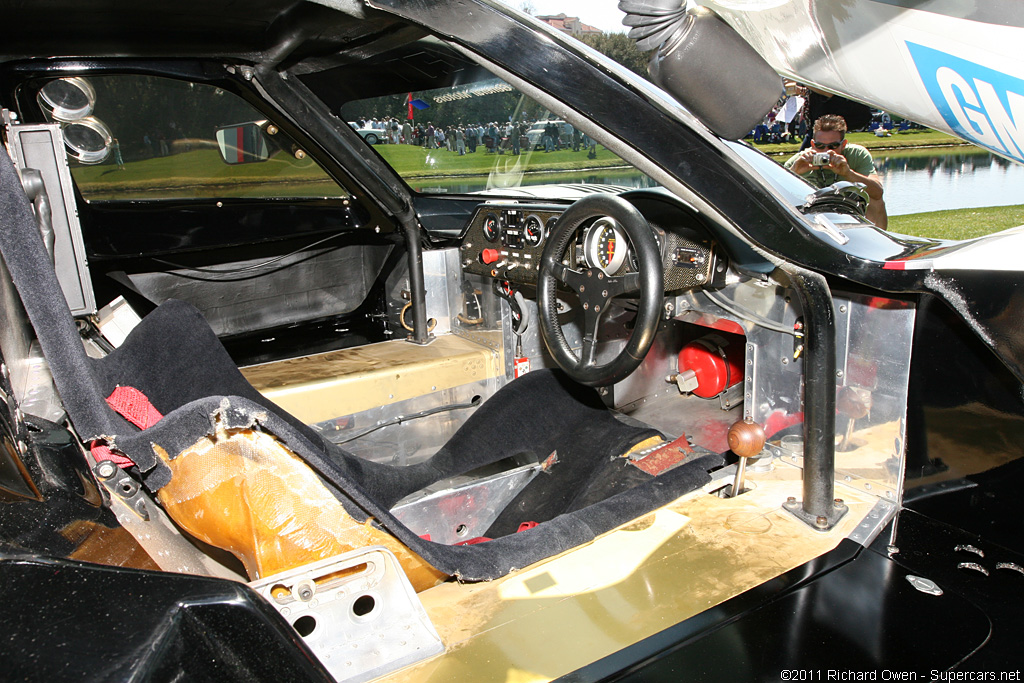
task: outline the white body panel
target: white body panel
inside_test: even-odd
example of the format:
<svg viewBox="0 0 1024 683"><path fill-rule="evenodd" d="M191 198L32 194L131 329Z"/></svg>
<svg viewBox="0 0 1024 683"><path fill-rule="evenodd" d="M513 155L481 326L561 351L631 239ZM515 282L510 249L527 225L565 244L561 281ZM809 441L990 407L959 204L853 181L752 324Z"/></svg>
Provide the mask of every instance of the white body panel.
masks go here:
<svg viewBox="0 0 1024 683"><path fill-rule="evenodd" d="M949 2L942 0L917 3L915 10L900 6L901 0L860 0L854 3L807 0L701 0L700 4L713 8L782 74L800 82L838 93L965 139L1021 163L1024 158L1024 3L998 2L984 6L971 2Z"/></svg>

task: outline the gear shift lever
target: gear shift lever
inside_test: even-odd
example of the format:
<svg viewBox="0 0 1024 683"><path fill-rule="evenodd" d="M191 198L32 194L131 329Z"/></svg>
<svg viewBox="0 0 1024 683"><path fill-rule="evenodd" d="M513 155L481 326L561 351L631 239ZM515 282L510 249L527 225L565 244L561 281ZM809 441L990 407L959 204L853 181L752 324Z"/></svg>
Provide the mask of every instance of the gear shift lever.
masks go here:
<svg viewBox="0 0 1024 683"><path fill-rule="evenodd" d="M744 420L735 422L728 430L728 444L733 453L740 457L732 490L732 496L734 497L742 493L747 459L759 455L764 447L766 440L764 429L750 418L745 418Z"/></svg>

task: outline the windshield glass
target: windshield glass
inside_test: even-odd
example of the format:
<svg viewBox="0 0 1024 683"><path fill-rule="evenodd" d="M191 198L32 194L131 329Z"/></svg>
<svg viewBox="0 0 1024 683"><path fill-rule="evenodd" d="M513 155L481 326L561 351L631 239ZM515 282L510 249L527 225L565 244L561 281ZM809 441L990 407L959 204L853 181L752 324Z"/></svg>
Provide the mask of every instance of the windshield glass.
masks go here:
<svg viewBox="0 0 1024 683"><path fill-rule="evenodd" d="M491 78L444 88L350 101L342 106L341 115L415 191L427 193L464 193L491 191L498 194L519 187L562 184L596 184L635 188L654 187L656 183L588 136L498 78Z"/></svg>
<svg viewBox="0 0 1024 683"><path fill-rule="evenodd" d="M85 201L235 198L335 198L348 196L346 191L327 175L319 165L248 103L231 93L209 85L161 77L130 74L52 80L40 90L39 103L48 119L60 121L73 177ZM89 109L70 113L51 104L67 93L88 93Z"/></svg>
<svg viewBox="0 0 1024 683"><path fill-rule="evenodd" d="M728 145L742 157L753 169L792 205L798 205L803 204L807 196L813 193L815 189L804 180L787 170L779 163L744 142L737 142L727 141Z"/></svg>

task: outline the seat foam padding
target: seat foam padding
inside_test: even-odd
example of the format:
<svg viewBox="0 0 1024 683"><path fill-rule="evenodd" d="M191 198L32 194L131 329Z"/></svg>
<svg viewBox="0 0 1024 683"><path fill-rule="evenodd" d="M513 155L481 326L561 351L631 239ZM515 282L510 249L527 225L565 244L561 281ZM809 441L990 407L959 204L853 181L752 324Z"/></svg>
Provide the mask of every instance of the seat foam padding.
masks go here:
<svg viewBox="0 0 1024 683"><path fill-rule="evenodd" d="M388 533L373 526L371 520L361 523L352 518L307 465L271 435L250 429L219 430L213 436L205 437L173 458L155 445L157 455L171 470L171 481L157 492L162 506L176 523L198 539L234 554L244 565L251 581L359 548L380 545L394 552L416 591L435 585L448 578Z"/></svg>

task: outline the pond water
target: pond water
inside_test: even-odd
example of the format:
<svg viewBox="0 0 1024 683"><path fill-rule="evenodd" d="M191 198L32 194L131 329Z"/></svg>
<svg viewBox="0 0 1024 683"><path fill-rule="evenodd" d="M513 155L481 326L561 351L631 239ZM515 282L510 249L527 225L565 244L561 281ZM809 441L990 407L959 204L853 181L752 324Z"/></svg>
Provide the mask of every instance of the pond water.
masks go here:
<svg viewBox="0 0 1024 683"><path fill-rule="evenodd" d="M874 154L877 169L885 190L886 209L889 215L900 215L941 210L1024 204L1024 166L987 153L969 153L952 149L929 156L889 156L883 151Z"/></svg>
<svg viewBox="0 0 1024 683"><path fill-rule="evenodd" d="M1024 166L987 153L971 152L956 148L940 148L933 154L921 156L899 156L895 153L875 152L874 159L885 189L886 204L889 215L902 215L929 211L1024 204ZM633 170L605 169L573 172L526 174L520 178L521 186L561 183L581 183L617 185L632 188L643 188L655 185L647 176ZM416 191L451 193L468 193L487 189L487 177L478 176L442 179L436 178L408 181Z"/></svg>

